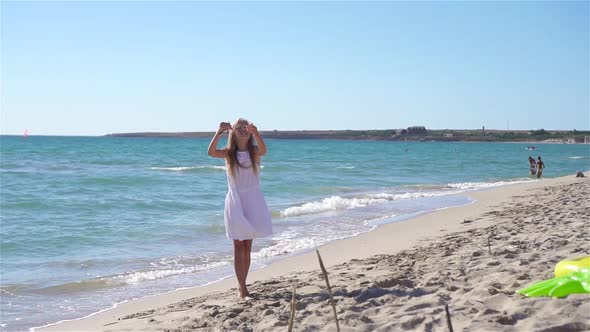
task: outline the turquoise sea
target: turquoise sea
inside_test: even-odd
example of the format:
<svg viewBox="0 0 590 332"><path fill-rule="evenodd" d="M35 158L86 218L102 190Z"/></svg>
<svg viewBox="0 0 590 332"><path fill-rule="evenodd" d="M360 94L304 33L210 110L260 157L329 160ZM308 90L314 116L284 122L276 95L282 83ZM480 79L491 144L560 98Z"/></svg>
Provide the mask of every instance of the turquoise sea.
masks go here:
<svg viewBox="0 0 590 332"><path fill-rule="evenodd" d="M208 283L232 275L232 242L225 237L223 218L224 199L227 188L223 161L206 156L209 139L190 139L87 137L0 136L0 224L1 246L0 315L2 331L25 330L59 321L83 317L131 299ZM558 177L590 169L590 145L537 144L534 151L527 150L528 143L469 143L297 140L267 140L269 152L263 159L262 187L273 216L274 237L254 242L253 267L258 268L276 259L314 248L327 242L365 232L380 225L437 209L470 203L469 191L536 180L528 177L528 157L541 155L546 165L545 177Z"/></svg>

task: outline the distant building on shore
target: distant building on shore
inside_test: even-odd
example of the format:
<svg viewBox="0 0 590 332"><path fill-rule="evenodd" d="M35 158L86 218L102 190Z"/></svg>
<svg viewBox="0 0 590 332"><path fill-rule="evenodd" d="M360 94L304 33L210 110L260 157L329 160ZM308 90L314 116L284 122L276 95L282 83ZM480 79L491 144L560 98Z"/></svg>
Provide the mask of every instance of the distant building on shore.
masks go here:
<svg viewBox="0 0 590 332"><path fill-rule="evenodd" d="M423 136L428 135L428 132L424 126L411 126L413 127L409 127L406 129L399 129L395 130L395 134L391 137L408 136Z"/></svg>
<svg viewBox="0 0 590 332"><path fill-rule="evenodd" d="M407 128L407 134L410 135L417 135L415 136L422 135L427 135L428 133L428 132L424 126L413 126Z"/></svg>

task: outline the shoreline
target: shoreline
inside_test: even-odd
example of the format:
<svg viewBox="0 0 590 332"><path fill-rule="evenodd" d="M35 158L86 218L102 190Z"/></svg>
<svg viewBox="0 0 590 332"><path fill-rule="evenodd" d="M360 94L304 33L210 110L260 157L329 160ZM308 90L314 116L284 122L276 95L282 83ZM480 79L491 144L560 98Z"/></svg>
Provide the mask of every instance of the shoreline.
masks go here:
<svg viewBox="0 0 590 332"><path fill-rule="evenodd" d="M177 297L175 293L180 292L195 291L195 294L208 293L213 291L217 291L215 284L223 282L229 279L231 280L235 279L235 275L231 274L206 283L202 285L185 287L139 298L135 298L116 303L109 307L79 318L60 320L60 321L36 327L29 328L28 331L51 331L54 326L61 326L65 324L76 324L76 322L91 319L95 316L117 309L122 305L134 305L133 302L140 303L153 299L168 298L168 296L175 301L180 301L184 296ZM277 256L264 263L258 268L254 270L250 269L250 275L262 269L267 268L272 265L283 260L303 255L314 255L315 250L335 242L351 239L361 235L376 231L383 226L395 223L407 221L423 216L452 208L458 208L476 203L473 199L466 203L416 212L406 215L390 217L391 221L374 224L371 229L359 233L334 240L317 248L308 248L301 251L284 256ZM460 195L468 197L470 193L497 188L494 186L489 188L477 189L473 191L450 194L450 196ZM500 186L508 186L528 182L516 182L505 184ZM208 290L203 287L213 286L213 290ZM232 287L224 284L220 288ZM75 326L72 331L78 331ZM167 303L172 300L166 300ZM142 304L138 309L143 307ZM60 329L55 331L62 331Z"/></svg>
<svg viewBox="0 0 590 332"><path fill-rule="evenodd" d="M380 225L374 229L356 236L338 240L324 245L319 248L329 273L331 268L343 264L348 264L353 261L369 259L377 255L393 255L451 234L458 231L462 232L480 229L494 225L493 219L466 223L467 220L476 220L496 205L510 203L512 197L525 195L528 191L574 184L582 182L588 185L588 178L575 179L573 175L562 177L502 186L463 194L475 200L474 203L437 210L392 223ZM153 312L157 309L173 305L199 297L207 296L217 292L227 292L236 286L233 276L206 285L194 287L125 302L118 304L113 308L103 310L83 318L61 322L34 329L36 331L68 331L122 329L141 329L146 320L136 319L132 315L143 312ZM311 250L303 253L278 259L260 269L250 272L249 285L262 283L294 273L305 273L319 270L315 253ZM122 322L122 317L132 317Z"/></svg>

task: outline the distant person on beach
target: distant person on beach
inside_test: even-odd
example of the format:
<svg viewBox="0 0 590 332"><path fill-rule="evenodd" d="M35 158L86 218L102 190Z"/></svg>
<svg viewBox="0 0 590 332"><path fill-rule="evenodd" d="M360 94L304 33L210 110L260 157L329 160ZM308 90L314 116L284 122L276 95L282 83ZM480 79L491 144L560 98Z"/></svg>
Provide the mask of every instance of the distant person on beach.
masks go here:
<svg viewBox="0 0 590 332"><path fill-rule="evenodd" d="M543 161L542 161L540 156L538 156L537 165L537 178L541 178L543 171L545 167L545 165Z"/></svg>
<svg viewBox="0 0 590 332"><path fill-rule="evenodd" d="M239 299L247 299L249 295L247 288L246 281L250 266L252 245L253 239L268 236L272 234L271 216L260 187L259 170L261 157L265 155L267 151L266 146L255 125L241 118L232 126L229 122L221 122L217 131L211 141L208 150L208 156L225 159L228 188L228 192L225 199L224 218L227 237L233 240L234 248L234 267L239 286L238 295ZM229 131L227 146L221 149L217 149L218 139L224 131Z"/></svg>
<svg viewBox="0 0 590 332"><path fill-rule="evenodd" d="M528 159L530 167L530 174L534 176L536 175L537 171L537 165L535 159L530 156L529 155Z"/></svg>

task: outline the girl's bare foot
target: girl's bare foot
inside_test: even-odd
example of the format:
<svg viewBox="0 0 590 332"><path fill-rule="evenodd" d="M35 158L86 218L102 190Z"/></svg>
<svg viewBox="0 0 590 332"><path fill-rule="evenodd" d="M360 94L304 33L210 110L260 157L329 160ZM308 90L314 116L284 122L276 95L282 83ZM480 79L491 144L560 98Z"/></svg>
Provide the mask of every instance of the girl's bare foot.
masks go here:
<svg viewBox="0 0 590 332"><path fill-rule="evenodd" d="M246 290L244 291L239 289L238 292L238 299L242 300L250 297L248 296L250 295L248 291Z"/></svg>

